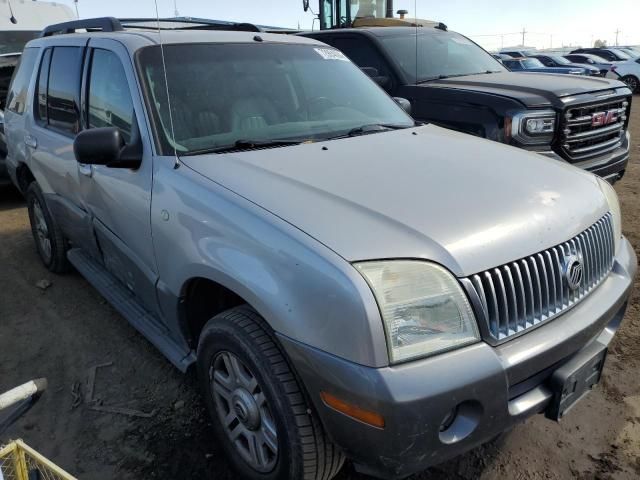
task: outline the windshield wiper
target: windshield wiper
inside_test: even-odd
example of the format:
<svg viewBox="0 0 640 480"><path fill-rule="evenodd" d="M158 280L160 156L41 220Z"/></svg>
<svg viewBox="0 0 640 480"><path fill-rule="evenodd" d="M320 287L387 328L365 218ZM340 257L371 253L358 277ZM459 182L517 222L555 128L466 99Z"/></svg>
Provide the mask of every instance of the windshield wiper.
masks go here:
<svg viewBox="0 0 640 480"><path fill-rule="evenodd" d="M232 144L228 145L191 151L181 154L184 156L188 156L215 153L222 153L240 150L251 150L255 149L279 147L299 145L305 142L301 140L255 140L239 139Z"/></svg>
<svg viewBox="0 0 640 480"><path fill-rule="evenodd" d="M407 125L389 124L369 124L353 128L345 134L338 135L333 137L329 137L328 140L360 136L372 133L377 133L392 130L396 130L403 129L411 127Z"/></svg>
<svg viewBox="0 0 640 480"><path fill-rule="evenodd" d="M496 71L486 70L487 71L479 72L465 73L457 74L441 75L426 79L418 83L424 83L436 80L440 80L445 79L459 77L475 75L487 74L496 73L500 73L500 71Z"/></svg>

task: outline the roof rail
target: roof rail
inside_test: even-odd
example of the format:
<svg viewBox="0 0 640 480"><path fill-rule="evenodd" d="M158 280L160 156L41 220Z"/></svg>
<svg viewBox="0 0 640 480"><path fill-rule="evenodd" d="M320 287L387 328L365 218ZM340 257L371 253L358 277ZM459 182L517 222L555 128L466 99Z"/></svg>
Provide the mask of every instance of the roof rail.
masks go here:
<svg viewBox="0 0 640 480"><path fill-rule="evenodd" d="M125 18L119 19L120 24L125 27L145 29L162 30L227 30L236 31L259 32L263 31L262 27L249 23L241 23L218 20L188 17L176 17L172 18ZM177 24L177 26L169 26L166 24Z"/></svg>
<svg viewBox="0 0 640 480"><path fill-rule="evenodd" d="M61 34L75 33L76 29L94 30L106 32L122 31L123 27L118 19L111 17L100 17L102 18L84 19L61 23L48 26L40 32L40 37L46 37Z"/></svg>

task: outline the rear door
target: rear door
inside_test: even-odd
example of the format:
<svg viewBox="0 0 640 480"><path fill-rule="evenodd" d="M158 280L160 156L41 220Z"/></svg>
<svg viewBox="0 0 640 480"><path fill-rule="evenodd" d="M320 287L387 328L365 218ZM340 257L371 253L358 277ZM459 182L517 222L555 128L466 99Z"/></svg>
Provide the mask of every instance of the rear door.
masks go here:
<svg viewBox="0 0 640 480"><path fill-rule="evenodd" d="M143 142L143 161L139 169L109 168L105 166L80 166L80 188L83 199L91 214L94 229L105 268L118 279L151 311L157 312L155 288L158 277L151 235L150 216L152 176L152 146L149 141L150 135L145 122L140 90L137 84L130 55L123 45L113 40L93 38L89 44L82 97L82 121L85 128L117 127L128 145L134 137Z"/></svg>
<svg viewBox="0 0 640 480"><path fill-rule="evenodd" d="M49 209L56 218L66 237L70 239L74 245L80 246L95 256L98 253L92 232L90 218L79 187L79 176L78 167L73 150L73 140L81 128L80 117L80 96L82 75L87 39L60 39L56 45L43 49L38 68L35 89L33 112L26 120L24 141L27 151L28 162L45 196Z"/></svg>

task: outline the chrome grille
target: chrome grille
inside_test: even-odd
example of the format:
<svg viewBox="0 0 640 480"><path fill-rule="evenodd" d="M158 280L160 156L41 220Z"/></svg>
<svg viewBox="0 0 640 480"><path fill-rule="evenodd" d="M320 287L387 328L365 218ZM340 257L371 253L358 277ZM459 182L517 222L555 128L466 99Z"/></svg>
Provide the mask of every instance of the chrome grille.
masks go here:
<svg viewBox="0 0 640 480"><path fill-rule="evenodd" d="M630 101L626 97L620 97L604 103L578 106L567 109L562 124L561 146L563 150L570 159L577 161L583 160L612 151L619 147L625 134ZM594 115L611 114L610 122L599 125L594 122Z"/></svg>
<svg viewBox="0 0 640 480"><path fill-rule="evenodd" d="M544 251L508 264L473 275L468 279L478 295L484 315L486 330L491 340L500 342L550 319L564 312L582 299L603 281L612 269L614 258L614 236L611 214L608 213L592 226L569 241ZM582 283L573 291L569 286L565 274L566 259L574 256L580 258L583 269Z"/></svg>

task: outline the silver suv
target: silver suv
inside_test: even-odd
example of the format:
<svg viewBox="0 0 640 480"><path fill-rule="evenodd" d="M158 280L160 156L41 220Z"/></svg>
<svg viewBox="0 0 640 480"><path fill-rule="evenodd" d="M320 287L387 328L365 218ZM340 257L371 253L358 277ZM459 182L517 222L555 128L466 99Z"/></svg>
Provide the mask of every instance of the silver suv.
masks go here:
<svg viewBox="0 0 640 480"><path fill-rule="evenodd" d="M524 151L429 125L416 125L402 108L338 51L312 39L239 31L149 31L110 18L49 27L41 38L29 43L10 94L22 107L7 112L8 164L12 179L25 195L38 252L49 270L62 273L71 264L181 371L196 366L217 437L244 479L331 479L349 457L360 471L384 478L401 478L477 446L529 416L544 412L550 419L559 419L600 379L607 348L624 315L636 270L636 256L621 232L621 213L612 186L584 171Z"/></svg>

